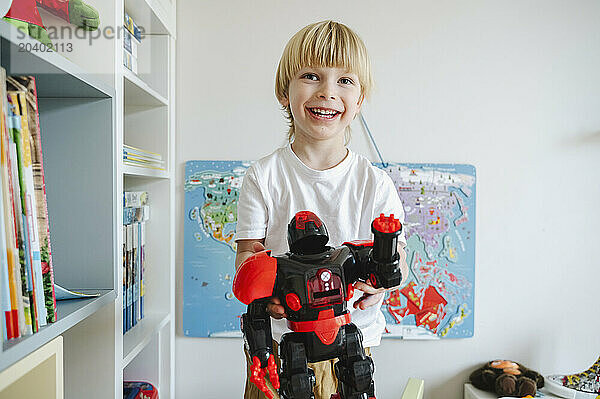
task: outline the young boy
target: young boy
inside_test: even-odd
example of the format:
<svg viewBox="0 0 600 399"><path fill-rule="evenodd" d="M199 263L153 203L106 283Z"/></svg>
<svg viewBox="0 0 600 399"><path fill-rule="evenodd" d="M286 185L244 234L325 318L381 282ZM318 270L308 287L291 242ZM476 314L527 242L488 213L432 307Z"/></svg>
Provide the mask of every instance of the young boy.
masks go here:
<svg viewBox="0 0 600 399"><path fill-rule="evenodd" d="M328 245L338 246L346 241L371 238L371 221L382 213L393 214L404 223L404 210L393 183L385 172L375 167L365 158L348 150L346 146L349 136L350 123L355 118L372 87L370 64L364 44L356 34L343 24L330 21L324 21L306 26L292 37L285 48L277 71L275 92L278 100L285 110L290 127L288 136L290 144L255 162L248 169L241 188L238 207L236 268L252 254L267 248L275 255L287 252L287 224L298 211L307 210L315 213L327 226L330 239ZM376 289L365 283L357 282L354 287L363 293L356 293L349 303L353 323L359 327L363 335L363 345L369 355L369 347L379 345L385 326L385 319L380 309L385 289ZM333 368L334 360L309 364L316 374L315 399L329 399L338 387ZM273 339L278 342L287 330L283 305L274 297L268 307L272 320ZM244 399L255 399L267 397L247 379ZM402 234L398 239L403 279L408 277L404 248L406 239ZM274 342L274 351L277 356L277 346Z"/></svg>

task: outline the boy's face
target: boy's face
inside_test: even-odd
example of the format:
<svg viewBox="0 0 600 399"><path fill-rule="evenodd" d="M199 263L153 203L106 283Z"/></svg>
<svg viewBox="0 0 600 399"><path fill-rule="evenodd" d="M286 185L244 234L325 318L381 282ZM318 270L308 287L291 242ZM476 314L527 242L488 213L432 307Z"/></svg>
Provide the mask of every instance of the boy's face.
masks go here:
<svg viewBox="0 0 600 399"><path fill-rule="evenodd" d="M343 69L330 67L305 67L300 70L289 83L288 98L280 99L280 103L286 108L289 104L294 120L295 136L313 140L326 140L343 138L346 127L350 124L359 111L362 103L361 89L358 76Z"/></svg>

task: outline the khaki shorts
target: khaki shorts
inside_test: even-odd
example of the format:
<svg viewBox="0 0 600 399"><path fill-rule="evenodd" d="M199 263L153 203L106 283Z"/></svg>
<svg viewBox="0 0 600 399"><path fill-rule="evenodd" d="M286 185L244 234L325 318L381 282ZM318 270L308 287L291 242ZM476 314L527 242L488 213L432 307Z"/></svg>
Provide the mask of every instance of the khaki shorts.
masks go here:
<svg viewBox="0 0 600 399"><path fill-rule="evenodd" d="M316 384L314 389L315 399L330 399L331 395L337 392L337 379L334 370L334 365L338 359L333 359L315 363L309 363L308 366L314 371L316 379ZM249 381L250 369L251 363L249 353L244 349L247 363L246 364L247 373L244 396L244 399L267 399L267 396L254 384ZM279 368L281 366L278 354L278 345L276 341L273 341L273 345L274 357ZM365 348L365 355L371 356L370 348ZM265 378L268 380L268 376Z"/></svg>

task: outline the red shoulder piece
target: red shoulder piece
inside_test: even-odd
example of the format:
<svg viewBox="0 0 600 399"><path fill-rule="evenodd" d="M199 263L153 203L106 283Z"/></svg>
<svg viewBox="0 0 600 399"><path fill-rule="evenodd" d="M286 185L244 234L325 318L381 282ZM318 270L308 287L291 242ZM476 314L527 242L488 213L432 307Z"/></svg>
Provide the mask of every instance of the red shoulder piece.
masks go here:
<svg viewBox="0 0 600 399"><path fill-rule="evenodd" d="M257 299L272 296L276 278L277 266L277 259L270 256L270 251L262 251L251 256L243 262L236 273L233 283L233 292L237 299L247 305Z"/></svg>
<svg viewBox="0 0 600 399"><path fill-rule="evenodd" d="M361 248L364 247L372 247L373 245L373 240L353 240L355 241L345 242L344 241L343 245L347 245L349 246Z"/></svg>

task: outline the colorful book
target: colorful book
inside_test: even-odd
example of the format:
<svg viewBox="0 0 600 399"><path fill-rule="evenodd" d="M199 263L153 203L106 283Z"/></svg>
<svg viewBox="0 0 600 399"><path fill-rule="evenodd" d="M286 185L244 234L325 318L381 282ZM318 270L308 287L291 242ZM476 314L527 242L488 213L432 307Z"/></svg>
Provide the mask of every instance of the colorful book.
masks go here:
<svg viewBox="0 0 600 399"><path fill-rule="evenodd" d="M126 154L137 155L146 158L158 161L162 161L162 155L161 155L157 153L141 149L125 144L123 144L123 151L124 155Z"/></svg>
<svg viewBox="0 0 600 399"><path fill-rule="evenodd" d="M141 207L148 204L148 193L144 191L125 191L123 194L123 207Z"/></svg>
<svg viewBox="0 0 600 399"><path fill-rule="evenodd" d="M126 268L127 262L127 233L126 231L127 229L124 223L123 228L123 256L122 271L123 275L122 280L122 289L123 297L122 301L123 321L123 334L128 331L127 324L126 312L127 308L127 266Z"/></svg>
<svg viewBox="0 0 600 399"><path fill-rule="evenodd" d="M28 125L30 136L31 155L37 216L37 226L41 259L42 279L40 283L43 287L43 292L45 301L44 306L46 314L46 322L51 323L58 319L54 287L54 277L48 216L42 148L41 132L39 122L36 82L34 77L24 76L14 76L8 78L11 84L26 93L26 106Z"/></svg>
<svg viewBox="0 0 600 399"><path fill-rule="evenodd" d="M30 262L32 270L33 285L36 302L34 308L38 325L37 328L47 325L47 315L44 290L42 262L41 264L40 238L38 222L39 218L38 202L36 199L36 193L34 180L33 161L33 155L36 150L34 146L34 139L31 134L32 130L37 132L37 123L35 120L35 115L29 115L34 112L33 107L27 104L36 99L27 99L28 92L24 90L13 92L9 90L9 94L13 95L18 102L19 106L18 110L21 123L24 181L26 186L25 191L26 200L25 201L27 220L26 224L29 247ZM8 82L20 85L14 78L8 76Z"/></svg>
<svg viewBox="0 0 600 399"><path fill-rule="evenodd" d="M139 319L138 315L139 307L139 248L138 241L139 231L139 222L134 222L132 225L132 234L133 256L133 263L132 267L133 271L132 282L133 286L132 293L133 296L132 301L132 325L135 326Z"/></svg>
<svg viewBox="0 0 600 399"><path fill-rule="evenodd" d="M145 264L145 248L146 226L146 221L142 221L138 224L140 224L140 318L144 318L144 286Z"/></svg>
<svg viewBox="0 0 600 399"><path fill-rule="evenodd" d="M8 129L8 105L6 93L6 73L4 69L0 67L0 93L2 96L0 99L1 113L0 148L0 171L2 187L2 196L4 223L4 229L6 240L6 248L7 252L6 256L8 267L7 273L8 277L9 293L10 303L3 309L5 318L7 339L18 338L20 335L20 320L23 325L24 315L23 305L21 297L19 252L16 234L16 224L13 200L13 189L10 153L10 143Z"/></svg>
<svg viewBox="0 0 600 399"><path fill-rule="evenodd" d="M127 309L126 313L127 321L127 330L131 329L133 325L132 322L132 317L133 289L133 268L132 270L133 262L133 234L132 225L126 225L127 235L127 297Z"/></svg>
<svg viewBox="0 0 600 399"><path fill-rule="evenodd" d="M20 293L19 314L19 327L21 335L31 335L34 331L34 324L32 320L35 316L33 308L35 301L33 289L33 280L31 277L31 269L29 253L29 249L27 245L26 234L27 230L24 225L27 220L23 204L24 193L20 191L24 189L25 185L21 180L23 175L22 168L22 164L19 160L19 153L21 152L18 147L21 145L20 119L14 116L14 112L10 110L17 106L9 101L7 124L9 142L8 146L9 156L9 169L12 188L11 192L12 196L11 200L14 214L16 243L18 251L18 261L20 277L17 281L17 286ZM9 100L11 96L6 96Z"/></svg>
<svg viewBox="0 0 600 399"><path fill-rule="evenodd" d="M9 111L13 113L11 129L17 150L17 156L21 203L23 236L25 251L25 262L28 274L27 286L30 297L32 323L33 333L37 332L41 326L46 325L46 316L43 291L41 261L37 223L37 215L31 156L31 148L26 109L25 92L8 90L10 107Z"/></svg>

